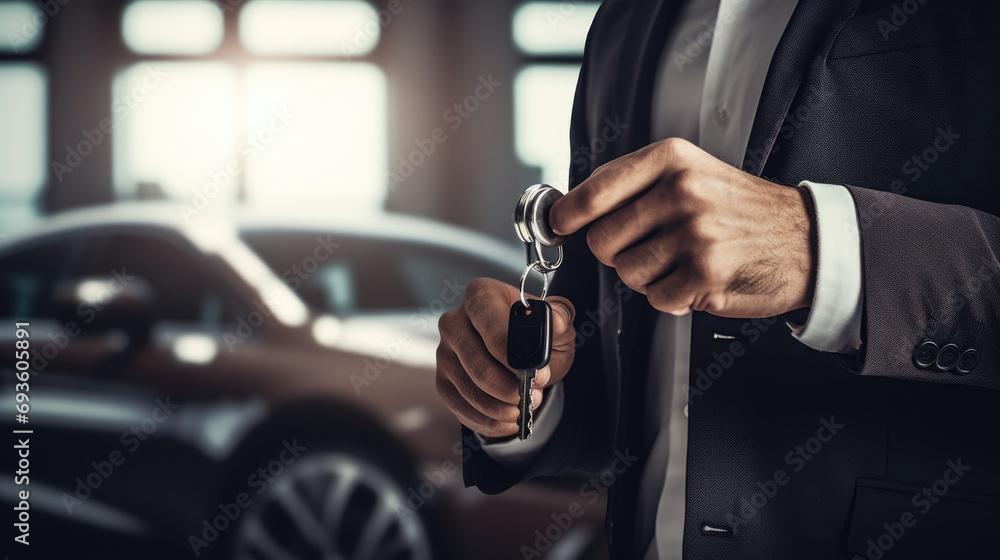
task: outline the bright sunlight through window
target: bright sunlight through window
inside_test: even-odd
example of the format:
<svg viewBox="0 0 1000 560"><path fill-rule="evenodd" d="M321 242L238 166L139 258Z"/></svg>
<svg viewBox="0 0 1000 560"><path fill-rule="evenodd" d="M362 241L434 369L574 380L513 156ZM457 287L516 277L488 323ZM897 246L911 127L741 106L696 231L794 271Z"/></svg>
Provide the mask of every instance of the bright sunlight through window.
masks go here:
<svg viewBox="0 0 1000 560"><path fill-rule="evenodd" d="M0 51L22 53L32 51L39 43L43 35L44 29L48 22L48 16L32 3L19 1L0 3Z"/></svg>
<svg viewBox="0 0 1000 560"><path fill-rule="evenodd" d="M521 161L541 168L541 180L565 192L568 188L568 171L570 163L569 131L573 98L580 67L576 65L539 65L526 66L516 75L514 87L515 105L514 125L516 154Z"/></svg>
<svg viewBox="0 0 1000 560"><path fill-rule="evenodd" d="M315 202L330 211L380 210L386 196L387 106L386 79L380 68L364 63L258 63L249 67L246 79L247 110L246 131L250 137L258 137L262 148L260 155L247 164L248 203L272 208L292 203ZM283 129L274 131L272 144L264 144L270 129L281 123L277 116L281 116L289 122Z"/></svg>
<svg viewBox="0 0 1000 560"><path fill-rule="evenodd" d="M252 0L243 7L240 13L240 40L249 51L258 54L336 55L355 56L366 54L374 48L378 41L381 28L378 14L369 2L359 1Z"/></svg>
<svg viewBox="0 0 1000 560"><path fill-rule="evenodd" d="M5 234L26 225L36 214L35 200L44 182L46 170L46 118L47 80L42 70L31 64L10 64L0 66L0 121L3 125L0 129L0 234Z"/></svg>
<svg viewBox="0 0 1000 560"><path fill-rule="evenodd" d="M223 185L212 199L233 200L239 175L226 169L233 162L240 163L237 152L236 75L231 66L220 62L158 62L136 64L118 73L113 84L113 101L110 108L113 121L113 175L118 194L127 197L135 195L139 183L157 183L167 195L189 203L196 192L211 182Z"/></svg>
<svg viewBox="0 0 1000 560"><path fill-rule="evenodd" d="M588 31L601 2L564 2L528 2L518 7L513 16L512 31L515 44L524 53L534 55L582 55Z"/></svg>
<svg viewBox="0 0 1000 560"><path fill-rule="evenodd" d="M221 10L215 3L205 0L168 1L163 0L140 0L127 5L122 20L122 35L127 46L133 51L143 54L175 54L194 55L212 52L221 44L223 36L223 15Z"/></svg>

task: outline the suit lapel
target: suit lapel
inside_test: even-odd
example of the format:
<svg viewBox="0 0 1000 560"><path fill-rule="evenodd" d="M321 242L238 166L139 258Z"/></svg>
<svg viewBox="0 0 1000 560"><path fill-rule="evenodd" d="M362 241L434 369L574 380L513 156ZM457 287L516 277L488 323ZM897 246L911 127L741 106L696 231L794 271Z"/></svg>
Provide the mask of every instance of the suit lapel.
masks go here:
<svg viewBox="0 0 1000 560"><path fill-rule="evenodd" d="M777 46L771 61L754 121L744 161L743 170L760 176L780 129L807 72L811 67L821 65L832 43L843 24L856 10L861 0L850 0L837 2L800 0Z"/></svg>

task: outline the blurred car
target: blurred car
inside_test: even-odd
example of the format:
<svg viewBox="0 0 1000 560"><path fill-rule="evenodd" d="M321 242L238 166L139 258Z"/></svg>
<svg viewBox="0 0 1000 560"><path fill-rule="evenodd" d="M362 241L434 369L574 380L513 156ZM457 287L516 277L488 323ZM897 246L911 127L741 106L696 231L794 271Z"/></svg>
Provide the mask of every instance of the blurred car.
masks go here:
<svg viewBox="0 0 1000 560"><path fill-rule="evenodd" d="M8 326L0 329L0 344L14 349L14 321L28 321L32 349L29 423L14 424L14 414L0 415L5 429L31 429L30 485L16 486L13 461L3 463L0 502L18 504L17 491L30 489L32 557L153 558L515 558L531 550L553 559L603 558L603 496L593 503L582 496L586 480L570 476L522 485L495 497L464 488L459 426L437 397L432 378L437 316L460 302L465 283L481 275L513 280L521 273L521 254L512 248L465 231L418 220L384 216L341 224L244 216L235 223L213 218L185 224L174 207L148 203L76 211L55 217L0 246L0 316ZM13 372L4 370L1 402L14 403Z"/></svg>

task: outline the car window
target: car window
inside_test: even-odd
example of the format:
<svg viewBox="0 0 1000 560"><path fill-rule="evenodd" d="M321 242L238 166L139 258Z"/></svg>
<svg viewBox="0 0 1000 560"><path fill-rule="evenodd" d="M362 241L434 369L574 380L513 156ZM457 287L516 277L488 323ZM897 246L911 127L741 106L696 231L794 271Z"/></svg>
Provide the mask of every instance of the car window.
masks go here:
<svg viewBox="0 0 1000 560"><path fill-rule="evenodd" d="M57 319L59 315L54 294L55 287L65 275L73 254L74 240L60 240L29 245L0 259L0 318L20 320L33 319Z"/></svg>
<svg viewBox="0 0 1000 560"><path fill-rule="evenodd" d="M197 252L196 248L182 240L154 234L123 232L107 234L97 234L86 238L88 253L73 274L76 278L118 278L127 281L138 277L152 288L152 303L153 316L157 322L195 324L207 330L216 330L222 325L233 321L237 312L232 303L232 295L225 288L225 281L220 272L211 266L211 260Z"/></svg>
<svg viewBox="0 0 1000 560"><path fill-rule="evenodd" d="M311 308L343 316L368 313L399 312L409 313L422 309L448 309L458 305L468 281L480 276L489 276L509 282L517 281L516 274L491 261L448 248L423 243L344 236L337 236L337 248L330 253L317 250L326 233L255 231L243 233L243 239Z"/></svg>

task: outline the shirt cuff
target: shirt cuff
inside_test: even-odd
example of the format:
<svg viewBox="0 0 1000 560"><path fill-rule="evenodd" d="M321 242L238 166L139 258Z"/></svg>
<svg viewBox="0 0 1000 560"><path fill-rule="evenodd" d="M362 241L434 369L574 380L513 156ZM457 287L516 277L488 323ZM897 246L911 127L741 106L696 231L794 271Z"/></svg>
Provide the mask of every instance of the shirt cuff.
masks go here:
<svg viewBox="0 0 1000 560"><path fill-rule="evenodd" d="M561 418L564 404L564 391L560 380L549 389L546 400L540 408L533 413L531 437L523 441L516 439L493 443L487 443L484 437L475 433L485 453L496 461L515 470L521 470L529 464L535 455L552 437Z"/></svg>
<svg viewBox="0 0 1000 560"><path fill-rule="evenodd" d="M859 228L854 201L848 190L842 186L802 181L799 186L808 188L814 202L818 242L817 277L814 297L805 325L794 325L789 323L793 336L806 345L821 351L855 355L861 344L861 328L864 300L862 262Z"/></svg>

